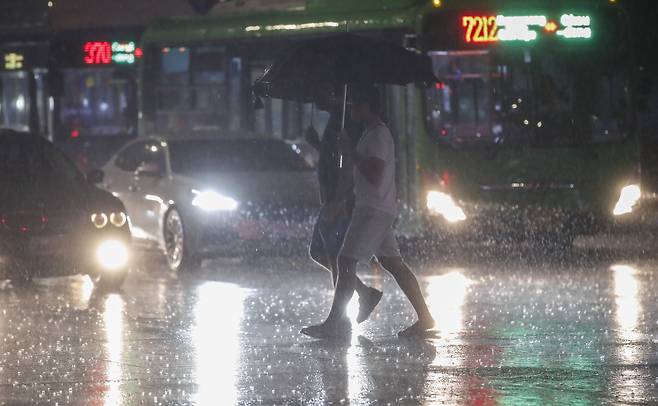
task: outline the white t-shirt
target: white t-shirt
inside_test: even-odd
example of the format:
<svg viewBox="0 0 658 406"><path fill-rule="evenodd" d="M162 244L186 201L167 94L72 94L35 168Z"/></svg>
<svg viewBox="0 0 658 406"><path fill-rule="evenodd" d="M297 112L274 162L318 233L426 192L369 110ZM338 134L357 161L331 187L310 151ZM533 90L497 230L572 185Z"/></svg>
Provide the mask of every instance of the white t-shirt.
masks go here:
<svg viewBox="0 0 658 406"><path fill-rule="evenodd" d="M374 157L383 160L385 164L381 181L379 185L375 185L369 182L363 175L355 164L354 174L356 205L371 207L389 213L393 215L397 215L397 197L395 181L395 152L394 141L388 128L382 122L365 131L358 143L356 149L364 158Z"/></svg>

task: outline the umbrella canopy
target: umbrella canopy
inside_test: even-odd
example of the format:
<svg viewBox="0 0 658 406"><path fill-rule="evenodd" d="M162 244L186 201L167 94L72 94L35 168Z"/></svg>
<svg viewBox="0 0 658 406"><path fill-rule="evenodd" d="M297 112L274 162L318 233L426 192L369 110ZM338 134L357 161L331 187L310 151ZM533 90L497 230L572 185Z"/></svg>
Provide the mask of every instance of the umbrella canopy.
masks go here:
<svg viewBox="0 0 658 406"><path fill-rule="evenodd" d="M396 44L349 33L335 35L306 41L290 50L272 64L254 84L254 92L259 96L307 102L315 101L319 89L326 89L326 85L377 84L392 84L403 85L415 82L431 83L437 81L433 73L429 57L408 50Z"/></svg>

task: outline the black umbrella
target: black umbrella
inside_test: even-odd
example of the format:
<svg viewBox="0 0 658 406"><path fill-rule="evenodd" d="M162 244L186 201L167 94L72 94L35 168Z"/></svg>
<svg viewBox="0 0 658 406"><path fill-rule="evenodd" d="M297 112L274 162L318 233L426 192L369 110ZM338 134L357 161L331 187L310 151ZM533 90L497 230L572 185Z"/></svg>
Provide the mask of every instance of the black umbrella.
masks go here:
<svg viewBox="0 0 658 406"><path fill-rule="evenodd" d="M428 56L411 51L393 43L348 33L335 35L306 41L291 49L272 64L254 84L254 91L257 96L276 98L306 102L312 102L318 99L318 93L326 90L327 86L344 85L342 117L342 125L344 129L346 110L348 85L381 84L389 84L404 85L415 82L433 83L437 81L432 71L431 61ZM342 168L342 156L339 164Z"/></svg>
<svg viewBox="0 0 658 406"><path fill-rule="evenodd" d="M317 92L329 85L376 84L391 84L404 85L415 82L433 83L437 80L433 74L429 57L406 49L396 44L349 33L345 33L306 41L291 49L272 64L254 84L254 92L259 96L307 102L317 101Z"/></svg>

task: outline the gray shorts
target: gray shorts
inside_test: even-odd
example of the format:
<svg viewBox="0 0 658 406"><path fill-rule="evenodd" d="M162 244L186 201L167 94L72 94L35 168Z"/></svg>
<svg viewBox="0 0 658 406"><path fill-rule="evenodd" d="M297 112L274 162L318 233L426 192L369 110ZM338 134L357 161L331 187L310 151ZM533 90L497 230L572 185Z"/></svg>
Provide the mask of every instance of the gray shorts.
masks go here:
<svg viewBox="0 0 658 406"><path fill-rule="evenodd" d="M400 253L398 245L393 232L393 227L396 217L389 213L373 208L362 206L358 206L354 208L350 223L345 236L339 256L350 258L360 261L369 261L373 256L382 257L400 257Z"/></svg>

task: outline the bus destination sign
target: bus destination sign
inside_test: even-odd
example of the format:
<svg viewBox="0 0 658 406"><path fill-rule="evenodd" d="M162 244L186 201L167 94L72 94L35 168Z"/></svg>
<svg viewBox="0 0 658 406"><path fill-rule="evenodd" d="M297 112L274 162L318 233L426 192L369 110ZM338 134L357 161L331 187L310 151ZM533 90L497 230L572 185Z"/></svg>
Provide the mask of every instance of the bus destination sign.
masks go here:
<svg viewBox="0 0 658 406"><path fill-rule="evenodd" d="M128 41L124 42L116 41L111 42L107 41L88 41L83 44L83 61L85 65L109 65L113 64L122 65L133 65L142 55L142 50L136 46L134 41Z"/></svg>
<svg viewBox="0 0 658 406"><path fill-rule="evenodd" d="M505 15L461 15L461 26L463 30L463 40L468 43L480 44L504 42L530 42L538 39L540 35L555 36L567 39L588 39L592 37L591 20L590 16L586 15L563 14L557 19L552 19L542 15L509 16Z"/></svg>

